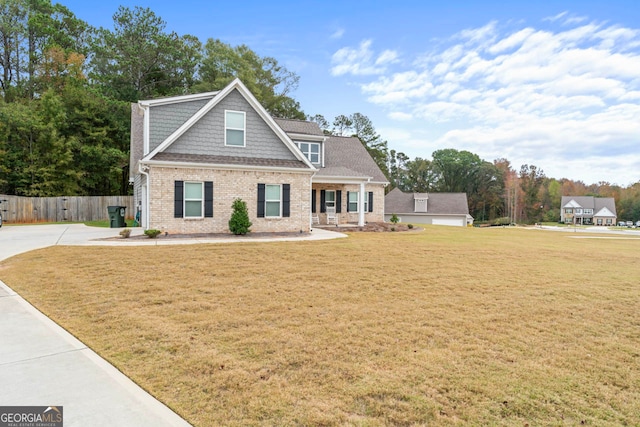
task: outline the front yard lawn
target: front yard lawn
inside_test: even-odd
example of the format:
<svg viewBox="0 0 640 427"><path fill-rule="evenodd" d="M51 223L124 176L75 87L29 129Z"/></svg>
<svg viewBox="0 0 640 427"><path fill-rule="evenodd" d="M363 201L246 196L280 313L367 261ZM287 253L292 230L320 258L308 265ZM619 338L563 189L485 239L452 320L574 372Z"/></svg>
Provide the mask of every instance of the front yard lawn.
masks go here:
<svg viewBox="0 0 640 427"><path fill-rule="evenodd" d="M426 227L424 231L396 233L358 233L334 241L127 247L53 247L16 256L0 264L0 279L194 425L363 425L580 425L615 426L640 424L640 239L591 239L533 229Z"/></svg>

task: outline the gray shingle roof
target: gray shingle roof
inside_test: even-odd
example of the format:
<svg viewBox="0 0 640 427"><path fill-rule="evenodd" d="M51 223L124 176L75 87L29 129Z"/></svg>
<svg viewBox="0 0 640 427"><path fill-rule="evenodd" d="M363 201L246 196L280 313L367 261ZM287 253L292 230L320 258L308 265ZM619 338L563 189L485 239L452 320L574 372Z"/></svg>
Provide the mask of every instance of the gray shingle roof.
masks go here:
<svg viewBox="0 0 640 427"><path fill-rule="evenodd" d="M154 156L152 160L161 161L181 162L207 164L222 165L228 165L232 166L237 165L268 167L277 167L309 169L302 161L296 160L272 159L252 158L229 156L205 155L187 154L160 152Z"/></svg>
<svg viewBox="0 0 640 427"><path fill-rule="evenodd" d="M316 122L297 120L291 119L287 119L273 118L276 122L285 132L290 133L313 135L323 136L324 134Z"/></svg>
<svg viewBox="0 0 640 427"><path fill-rule="evenodd" d="M563 208L569 203L573 200L584 209L593 209L595 215L602 209L606 207L612 214L617 216L615 202L614 198L601 197L585 196L562 196L561 203L561 208Z"/></svg>
<svg viewBox="0 0 640 427"><path fill-rule="evenodd" d="M325 168L320 168L316 176L323 177L339 177L343 176L362 177L371 177L373 182L388 182L385 176L369 154L365 147L358 138L352 137L330 136L325 142Z"/></svg>
<svg viewBox="0 0 640 427"><path fill-rule="evenodd" d="M469 214L467 199L466 193L428 193L427 211L426 214ZM405 193L396 188L385 196L385 214L403 214L415 212L415 206L414 193Z"/></svg>

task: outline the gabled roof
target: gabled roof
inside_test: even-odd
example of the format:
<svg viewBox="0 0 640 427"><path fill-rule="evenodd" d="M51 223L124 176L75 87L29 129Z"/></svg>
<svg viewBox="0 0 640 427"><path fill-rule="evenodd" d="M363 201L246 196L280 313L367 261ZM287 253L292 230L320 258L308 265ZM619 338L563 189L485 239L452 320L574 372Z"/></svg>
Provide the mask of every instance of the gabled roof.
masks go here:
<svg viewBox="0 0 640 427"><path fill-rule="evenodd" d="M608 208L604 207L598 211L594 214L594 217L612 217L614 218L618 215L616 215L609 210Z"/></svg>
<svg viewBox="0 0 640 427"><path fill-rule="evenodd" d="M211 92L203 94L189 95L178 97L147 101L141 101L140 105L146 106L157 104L164 104L176 102L181 102L195 99L212 97L207 103L153 150L142 159L143 163L152 160L157 160L156 155L163 152L176 141L188 130L233 91L237 90L269 127L294 155L296 158L310 169L316 169L296 146L290 138L268 113L240 80L236 78L228 85L223 89L217 92Z"/></svg>
<svg viewBox="0 0 640 427"><path fill-rule="evenodd" d="M561 208L572 208L593 209L595 213L600 211L604 208L606 208L612 216L616 216L615 198L605 197L581 196L562 196L561 203ZM594 216L602 216L597 214Z"/></svg>
<svg viewBox="0 0 640 427"><path fill-rule="evenodd" d="M324 143L325 151L325 160L324 167L320 168L315 176L321 179L350 177L370 180L370 182L383 183L388 183L387 179L359 139L355 137L329 136Z"/></svg>
<svg viewBox="0 0 640 427"><path fill-rule="evenodd" d="M428 215L468 215L469 212L466 193L428 193L427 211L419 214ZM396 188L385 196L385 214L400 214L415 213L415 195L419 194L421 197L427 195L427 193L405 193Z"/></svg>
<svg viewBox="0 0 640 427"><path fill-rule="evenodd" d="M275 118L276 123L287 133L321 136L325 136L317 123L309 121L298 120L292 119L287 119Z"/></svg>

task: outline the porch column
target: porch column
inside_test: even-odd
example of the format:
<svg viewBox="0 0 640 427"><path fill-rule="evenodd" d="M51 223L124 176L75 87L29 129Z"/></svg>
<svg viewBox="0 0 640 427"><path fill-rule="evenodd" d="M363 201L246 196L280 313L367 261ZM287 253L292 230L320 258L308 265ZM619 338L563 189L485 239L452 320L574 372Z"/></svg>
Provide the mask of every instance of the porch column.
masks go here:
<svg viewBox="0 0 640 427"><path fill-rule="evenodd" d="M359 203L358 210L359 214L358 225L360 226L364 226L365 224L365 212L364 205L365 197L368 197L365 193L365 184L361 182L360 187L360 196L358 202Z"/></svg>

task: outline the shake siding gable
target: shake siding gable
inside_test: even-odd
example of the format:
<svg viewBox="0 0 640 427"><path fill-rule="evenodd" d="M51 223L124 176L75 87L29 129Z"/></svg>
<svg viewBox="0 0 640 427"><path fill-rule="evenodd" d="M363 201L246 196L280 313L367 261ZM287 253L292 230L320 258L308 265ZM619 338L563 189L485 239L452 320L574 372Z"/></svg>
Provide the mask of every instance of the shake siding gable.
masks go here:
<svg viewBox="0 0 640 427"><path fill-rule="evenodd" d="M153 150L158 146L176 130L207 103L209 99L203 99L186 102L173 104L154 106L150 108L149 116L150 122L149 151Z"/></svg>
<svg viewBox="0 0 640 427"><path fill-rule="evenodd" d="M191 126L188 130L163 151L170 153L205 155L229 156L291 160L297 160L295 156L283 142L264 121L248 102L244 98L235 88L210 111ZM246 113L245 133L246 147L225 146L224 142L225 128L225 110L242 111Z"/></svg>

